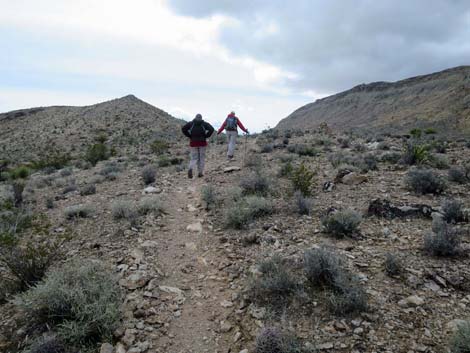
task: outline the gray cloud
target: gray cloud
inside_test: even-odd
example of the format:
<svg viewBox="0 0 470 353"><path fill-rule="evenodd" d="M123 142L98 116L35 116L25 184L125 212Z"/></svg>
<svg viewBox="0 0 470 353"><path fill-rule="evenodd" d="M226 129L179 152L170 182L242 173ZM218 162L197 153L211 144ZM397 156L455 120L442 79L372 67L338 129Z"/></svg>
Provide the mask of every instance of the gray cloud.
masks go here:
<svg viewBox="0 0 470 353"><path fill-rule="evenodd" d="M299 90L312 90L322 93L330 93L349 88L359 83L383 80L396 80L415 75L424 74L454 66L470 64L470 2L466 0L384 0L380 1L370 0L298 0L294 1L276 0L240 0L236 1L222 0L168 0L172 8L178 13L196 17L204 17L220 14L235 18L240 24L224 27L219 41L235 55L247 55L278 66L285 70L296 73L299 78L286 83Z"/></svg>

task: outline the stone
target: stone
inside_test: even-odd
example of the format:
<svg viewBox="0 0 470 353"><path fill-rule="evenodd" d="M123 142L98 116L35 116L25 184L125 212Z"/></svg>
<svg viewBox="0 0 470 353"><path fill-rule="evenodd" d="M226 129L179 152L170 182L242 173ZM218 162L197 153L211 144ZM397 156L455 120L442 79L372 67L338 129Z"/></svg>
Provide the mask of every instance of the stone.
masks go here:
<svg viewBox="0 0 470 353"><path fill-rule="evenodd" d="M235 171L240 171L241 169L240 167L236 166L230 166L223 169L224 173L231 173Z"/></svg>
<svg viewBox="0 0 470 353"><path fill-rule="evenodd" d="M195 233L201 233L203 230L202 224L199 222L195 222L197 223L193 223L187 226L186 229L187 231Z"/></svg>
<svg viewBox="0 0 470 353"><path fill-rule="evenodd" d="M248 349L244 349L239 352L240 353L249 353Z"/></svg>
<svg viewBox="0 0 470 353"><path fill-rule="evenodd" d="M354 172L352 172L348 174L341 178L341 182L344 184L349 185L358 185L362 183L364 183L368 181L368 179L366 176L358 174Z"/></svg>
<svg viewBox="0 0 470 353"><path fill-rule="evenodd" d="M159 289L164 292L172 294L175 294L179 296L184 296L184 292L180 289L175 287L165 286L159 286Z"/></svg>
<svg viewBox="0 0 470 353"><path fill-rule="evenodd" d="M221 302L221 306L225 308L233 307L234 306L233 302L226 300L225 300Z"/></svg>
<svg viewBox="0 0 470 353"><path fill-rule="evenodd" d="M150 186L148 187L147 187L143 190L143 194L154 194L161 193L162 191L161 189L156 187Z"/></svg>
<svg viewBox="0 0 470 353"><path fill-rule="evenodd" d="M117 342L115 349L115 353L126 353L126 350L123 344L119 342L118 344Z"/></svg>
<svg viewBox="0 0 470 353"><path fill-rule="evenodd" d="M227 321L223 321L221 322L220 331L223 333L227 333L232 329L232 325L228 322Z"/></svg>
<svg viewBox="0 0 470 353"><path fill-rule="evenodd" d="M334 348L334 344L332 342L328 342L326 343L320 344L316 346L317 349L322 350L328 350Z"/></svg>
<svg viewBox="0 0 470 353"><path fill-rule="evenodd" d="M114 348L111 344L107 343L103 343L100 348L100 353L114 353Z"/></svg>
<svg viewBox="0 0 470 353"><path fill-rule="evenodd" d="M192 205L189 204L187 207L187 210L192 213L196 212L197 210L197 208Z"/></svg>
<svg viewBox="0 0 470 353"><path fill-rule="evenodd" d="M135 340L135 334L134 330L130 329L126 329L125 333L121 340L127 347L131 347Z"/></svg>
<svg viewBox="0 0 470 353"><path fill-rule="evenodd" d="M189 250L196 251L197 249L197 247L195 243L193 242L187 242L189 243L185 243L185 247Z"/></svg>
<svg viewBox="0 0 470 353"><path fill-rule="evenodd" d="M424 304L424 299L416 295L413 295L399 301L398 304L399 306L404 307L415 307L420 306Z"/></svg>
<svg viewBox="0 0 470 353"><path fill-rule="evenodd" d="M133 273L125 279L121 280L120 284L128 289L133 290L144 287L149 281L150 279L146 272L142 271L138 271L134 273Z"/></svg>

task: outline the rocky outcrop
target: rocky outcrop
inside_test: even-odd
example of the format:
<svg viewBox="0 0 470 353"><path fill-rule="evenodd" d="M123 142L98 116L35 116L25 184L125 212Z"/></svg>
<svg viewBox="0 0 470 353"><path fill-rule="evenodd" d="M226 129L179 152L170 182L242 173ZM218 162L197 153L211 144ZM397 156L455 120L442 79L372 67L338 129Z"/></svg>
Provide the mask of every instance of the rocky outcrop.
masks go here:
<svg viewBox="0 0 470 353"><path fill-rule="evenodd" d="M295 129L315 129L326 122L330 127L341 130L359 129L363 130L378 129L399 133L407 132L410 128L419 127L435 127L439 130L457 134L463 132L470 135L470 66L462 66L436 73L407 79L392 83L386 82L380 82L359 85L351 89L316 101L299 108L278 124L277 128L282 130Z"/></svg>

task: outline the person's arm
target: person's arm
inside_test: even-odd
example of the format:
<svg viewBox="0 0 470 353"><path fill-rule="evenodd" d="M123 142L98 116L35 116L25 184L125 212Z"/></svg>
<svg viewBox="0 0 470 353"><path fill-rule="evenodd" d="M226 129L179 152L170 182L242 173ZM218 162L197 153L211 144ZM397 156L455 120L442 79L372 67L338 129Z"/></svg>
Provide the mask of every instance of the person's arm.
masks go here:
<svg viewBox="0 0 470 353"><path fill-rule="evenodd" d="M182 128L182 132L186 137L190 138L192 136L189 134L190 124L191 123L189 123L185 124Z"/></svg>
<svg viewBox="0 0 470 353"><path fill-rule="evenodd" d="M248 133L248 130L245 128L240 120L241 119L237 119L237 123L240 128L246 133Z"/></svg>
<svg viewBox="0 0 470 353"><path fill-rule="evenodd" d="M218 136L223 130L224 132L224 130L226 126L227 121L225 120L221 127L219 129L217 133Z"/></svg>
<svg viewBox="0 0 470 353"><path fill-rule="evenodd" d="M215 130L213 126L211 124L207 123L206 124L206 128L207 132L206 134L206 138L210 138L212 134L213 134Z"/></svg>

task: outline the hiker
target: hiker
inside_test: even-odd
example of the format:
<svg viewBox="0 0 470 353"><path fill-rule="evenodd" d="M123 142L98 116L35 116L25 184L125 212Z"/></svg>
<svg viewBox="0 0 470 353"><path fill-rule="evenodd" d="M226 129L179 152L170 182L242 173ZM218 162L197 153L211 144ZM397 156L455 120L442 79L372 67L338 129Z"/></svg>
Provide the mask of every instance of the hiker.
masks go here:
<svg viewBox="0 0 470 353"><path fill-rule="evenodd" d="M228 159L233 159L236 144L236 140L238 136L238 126L242 130L247 134L249 134L249 132L243 125L238 117L237 118L233 110L227 117L223 124L219 129L217 133L219 135L225 128L228 142L228 150L227 155Z"/></svg>
<svg viewBox="0 0 470 353"><path fill-rule="evenodd" d="M207 143L206 139L210 137L213 134L214 130L213 126L204 121L201 114L197 114L195 118L182 127L182 133L190 139L190 161L188 173L188 178L193 178L193 170L197 164L198 170L198 177L203 177L204 173L205 157Z"/></svg>

